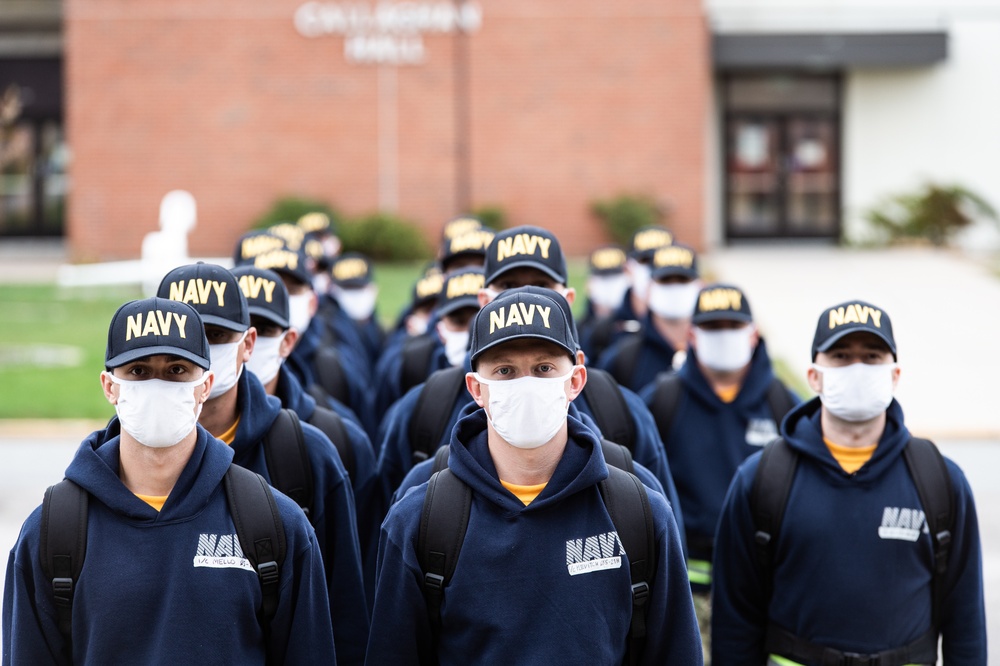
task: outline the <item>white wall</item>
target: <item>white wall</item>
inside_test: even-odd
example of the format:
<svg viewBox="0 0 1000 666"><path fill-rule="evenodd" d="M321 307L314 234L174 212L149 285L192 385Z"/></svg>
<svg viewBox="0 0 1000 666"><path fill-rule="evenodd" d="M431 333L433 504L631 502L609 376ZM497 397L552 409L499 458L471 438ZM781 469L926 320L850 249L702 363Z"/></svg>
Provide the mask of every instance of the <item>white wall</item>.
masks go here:
<svg viewBox="0 0 1000 666"><path fill-rule="evenodd" d="M946 61L932 68L909 70L856 70L845 77L843 129L845 234L851 239L862 240L868 236L862 213L891 194L911 190L926 181L967 186L1000 210L1000 12L994 18L954 19L948 27L949 53ZM994 225L982 225L962 240L967 244L1000 249L1000 233Z"/></svg>
<svg viewBox="0 0 1000 666"><path fill-rule="evenodd" d="M922 68L860 69L847 72L844 79L843 126L843 183L844 228L847 239L861 241L872 236L862 214L892 194L909 191L928 181L966 186L1000 210L1000 0L924 0L882 0L876 3L863 0L706 0L705 8L714 33L751 32L764 33L946 30L949 37L948 58L938 65ZM995 224L985 223L962 235L959 240L966 248L1000 250L1000 232Z"/></svg>

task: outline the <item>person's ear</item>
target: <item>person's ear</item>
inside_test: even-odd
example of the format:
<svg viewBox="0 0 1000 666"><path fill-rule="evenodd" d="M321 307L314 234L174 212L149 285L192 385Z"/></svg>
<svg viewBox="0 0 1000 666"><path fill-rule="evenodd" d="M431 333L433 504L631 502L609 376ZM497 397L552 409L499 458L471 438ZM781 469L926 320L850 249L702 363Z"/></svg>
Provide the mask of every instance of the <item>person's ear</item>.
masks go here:
<svg viewBox="0 0 1000 666"><path fill-rule="evenodd" d="M209 370L203 371L208 375L205 380L200 386L202 393L198 401L200 404L204 404L209 398L213 386L215 382L215 373Z"/></svg>
<svg viewBox="0 0 1000 666"><path fill-rule="evenodd" d="M564 298L571 307L574 303L576 295L576 289L568 286L563 294Z"/></svg>
<svg viewBox="0 0 1000 666"><path fill-rule="evenodd" d="M490 294L484 289L480 289L477 295L477 299L480 307L480 309L488 305L491 301Z"/></svg>
<svg viewBox="0 0 1000 666"><path fill-rule="evenodd" d="M822 394L822 373L811 366L807 371L807 380L810 387L816 394Z"/></svg>
<svg viewBox="0 0 1000 666"><path fill-rule="evenodd" d="M571 402L582 392L587 380L587 370L585 366L576 364L573 368L572 374L569 380L569 385L567 389L567 398Z"/></svg>
<svg viewBox="0 0 1000 666"><path fill-rule="evenodd" d="M467 390L475 403L481 408L485 408L485 397L483 394L483 385L476 378L474 373L466 373L465 378Z"/></svg>
<svg viewBox="0 0 1000 666"><path fill-rule="evenodd" d="M310 290L310 303L309 307L310 319L315 315L318 309L318 296L315 290Z"/></svg>
<svg viewBox="0 0 1000 666"><path fill-rule="evenodd" d="M110 371L102 371L100 374L100 380L105 397L111 405L115 405L117 402L117 392L115 389L115 385L110 378Z"/></svg>
<svg viewBox="0 0 1000 666"><path fill-rule="evenodd" d="M253 349L255 345L257 337L257 331L255 327L251 326L247 331L246 335L244 338L243 343L244 347L241 359L244 364L249 361L252 355Z"/></svg>
<svg viewBox="0 0 1000 666"><path fill-rule="evenodd" d="M290 328L285 331L284 337L279 347L279 354L283 360L288 358L296 346L299 336L299 332L292 328Z"/></svg>
<svg viewBox="0 0 1000 666"><path fill-rule="evenodd" d="M751 323L750 326L753 328L750 338L751 349L755 349L759 342L760 338L759 330L757 328L755 324Z"/></svg>
<svg viewBox="0 0 1000 666"><path fill-rule="evenodd" d="M900 369L897 364L892 371L892 377L893 391L895 391L897 387L899 381L900 375Z"/></svg>

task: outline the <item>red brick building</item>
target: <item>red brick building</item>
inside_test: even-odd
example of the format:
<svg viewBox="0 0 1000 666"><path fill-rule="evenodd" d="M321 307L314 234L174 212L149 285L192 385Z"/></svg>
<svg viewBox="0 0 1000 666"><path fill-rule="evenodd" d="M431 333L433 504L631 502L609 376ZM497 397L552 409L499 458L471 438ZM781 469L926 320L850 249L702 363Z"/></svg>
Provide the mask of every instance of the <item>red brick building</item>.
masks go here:
<svg viewBox="0 0 1000 666"><path fill-rule="evenodd" d="M291 194L325 199L349 215L388 209L415 220L433 237L448 218L468 207L500 205L514 224L538 224L558 232L568 253L583 253L606 238L587 212L591 201L625 192L647 192L671 207L671 226L681 240L701 246L706 190L706 152L712 80L710 37L700 1L488 0L401 3L347 2L288 0L66 0L64 5L66 129L73 156L66 236L74 260L137 257L143 235L156 229L159 200L170 189L187 189L198 202L198 225L188 240L192 254L229 254L235 238L279 196Z"/></svg>

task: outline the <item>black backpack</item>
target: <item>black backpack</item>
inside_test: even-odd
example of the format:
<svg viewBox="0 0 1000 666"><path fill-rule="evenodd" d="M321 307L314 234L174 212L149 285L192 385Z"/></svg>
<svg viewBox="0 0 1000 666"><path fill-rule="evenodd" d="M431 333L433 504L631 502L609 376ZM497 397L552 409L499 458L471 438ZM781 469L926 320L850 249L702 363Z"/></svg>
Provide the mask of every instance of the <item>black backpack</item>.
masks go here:
<svg viewBox="0 0 1000 666"><path fill-rule="evenodd" d="M627 335L620 344L610 370L611 375L622 385L629 385L635 372L642 349L644 338L642 332L638 332Z"/></svg>
<svg viewBox="0 0 1000 666"><path fill-rule="evenodd" d="M412 460L415 465L431 457L439 448L448 420L458 396L465 390L465 370L459 366L435 371L426 381L420 393L410 420L409 433L412 450ZM588 381L584 388L584 395L601 433L608 439L627 448L630 452L634 449L636 438L635 425L626 401L613 377L603 370L588 367Z"/></svg>
<svg viewBox="0 0 1000 666"><path fill-rule="evenodd" d="M681 395L684 390L684 385L680 378L675 372L662 373L657 377L655 390L650 408L656 421L661 440L665 445L668 441L670 433L677 411ZM776 425L780 426L784 416L797 405L793 400L780 380L775 377L768 388L767 397L768 404Z"/></svg>
<svg viewBox="0 0 1000 666"><path fill-rule="evenodd" d="M402 365L400 379L400 395L404 395L408 390L426 381L429 376L431 353L438 344L437 333L426 333L418 336L407 338L402 347Z"/></svg>
<svg viewBox="0 0 1000 666"><path fill-rule="evenodd" d="M472 489L446 468L432 475L426 491L418 536L417 555L424 573L423 588L432 630L432 641L436 645L441 629L441 604L444 592L454 572L467 529L471 510ZM600 492L626 552L635 556L629 558L633 605L627 652L628 664L638 663L646 637L645 614L651 581L657 569L654 528L649 500L645 489L637 477L609 464L609 477L599 484ZM442 447L445 460L448 448ZM627 455L627 449L618 448Z"/></svg>
<svg viewBox="0 0 1000 666"><path fill-rule="evenodd" d="M280 575L286 553L286 543L282 520L270 488L262 476L231 463L223 481L228 505L243 553L258 574L262 592L262 603L257 613L267 642L270 635L270 623L277 609ZM40 536L40 561L45 577L52 581L52 591L59 629L65 640L67 658L72 654L72 604L76 585L83 567L87 542L89 494L71 480L65 479L46 490L42 505Z"/></svg>
<svg viewBox="0 0 1000 666"><path fill-rule="evenodd" d="M345 372L336 349L332 347L320 347L316 352L313 358L313 366L316 373L316 383L308 387L308 392L319 402L325 402L327 397L332 397L347 405L350 400L350 392L345 377Z"/></svg>
<svg viewBox="0 0 1000 666"><path fill-rule="evenodd" d="M881 653L882 663L924 663L927 659L915 657L919 650L932 650L936 661L937 635L941 626L941 617L950 549L955 519L952 484L944 458L932 441L912 437L903 450L904 459L915 485L925 513L925 519L933 542L934 566L932 577L932 635L926 635L913 644ZM763 450L752 486L749 501L756 531L754 537L758 563L768 599L772 592L774 551L800 455L781 437L767 445ZM825 649L786 632L769 628L768 641L783 651L796 653L804 657Z"/></svg>

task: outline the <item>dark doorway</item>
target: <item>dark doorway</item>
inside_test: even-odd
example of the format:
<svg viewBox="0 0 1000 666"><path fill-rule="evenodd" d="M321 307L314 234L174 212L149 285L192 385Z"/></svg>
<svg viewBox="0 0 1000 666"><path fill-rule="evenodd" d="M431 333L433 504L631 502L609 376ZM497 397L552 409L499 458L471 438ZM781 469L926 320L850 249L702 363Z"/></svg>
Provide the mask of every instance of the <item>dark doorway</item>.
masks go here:
<svg viewBox="0 0 1000 666"><path fill-rule="evenodd" d="M835 77L815 77L759 76L733 78L726 80L726 111L724 117L724 208L727 239L766 238L838 238L840 233L840 143L839 82Z"/></svg>

